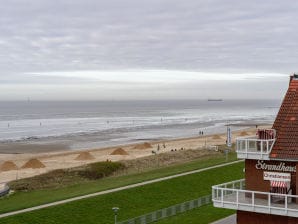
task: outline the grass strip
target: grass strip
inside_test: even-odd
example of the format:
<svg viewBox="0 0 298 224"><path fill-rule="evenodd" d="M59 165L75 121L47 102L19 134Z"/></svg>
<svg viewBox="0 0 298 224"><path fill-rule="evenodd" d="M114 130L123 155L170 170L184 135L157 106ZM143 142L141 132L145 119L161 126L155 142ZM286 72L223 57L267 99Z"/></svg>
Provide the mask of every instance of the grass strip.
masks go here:
<svg viewBox="0 0 298 224"><path fill-rule="evenodd" d="M211 194L211 186L230 181L243 178L243 162L198 173L172 179L131 189L121 191L73 202L28 213L21 214L14 216L1 219L1 224L19 224L23 223L48 224L58 223L69 224L78 224L85 223L89 224L102 223L108 224L113 222L113 213L111 208L115 206L120 207L119 220L124 220L176 204L206 195ZM180 222L184 224L189 222Z"/></svg>
<svg viewBox="0 0 298 224"><path fill-rule="evenodd" d="M228 209L216 208L211 204L210 205L206 205L193 210L178 214L178 215L167 218L156 222L156 224L180 224L184 223L191 224L208 224L231 215L235 213L235 211L233 210Z"/></svg>
<svg viewBox="0 0 298 224"><path fill-rule="evenodd" d="M0 199L0 213L18 210L43 204L65 199L87 194L124 186L149 180L184 172L207 167L219 164L226 162L224 156L220 155L216 155L209 158L204 157L200 159L184 164L176 165L157 169L145 172L121 176L109 177L101 179L94 181L90 181L83 183L75 184L70 186L62 187L56 189L52 189L36 190L25 192L17 192L8 197ZM229 157L229 161L235 161L236 157L235 153L231 153Z"/></svg>

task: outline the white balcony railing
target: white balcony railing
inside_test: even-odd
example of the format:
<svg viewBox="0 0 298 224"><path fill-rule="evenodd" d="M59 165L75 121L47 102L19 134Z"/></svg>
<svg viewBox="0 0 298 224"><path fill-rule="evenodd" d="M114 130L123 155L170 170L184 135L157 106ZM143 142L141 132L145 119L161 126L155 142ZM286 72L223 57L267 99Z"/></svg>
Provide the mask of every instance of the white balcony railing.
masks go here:
<svg viewBox="0 0 298 224"><path fill-rule="evenodd" d="M236 141L236 147L237 157L240 159L254 159L269 160L269 155L275 142L275 138L273 139L260 139L259 140L257 136L253 136L249 137L245 137L237 138Z"/></svg>
<svg viewBox="0 0 298 224"><path fill-rule="evenodd" d="M298 217L298 195L282 194L273 193L247 190L245 190L245 184L244 179L218 185L212 187L212 200L215 207L227 208L232 209L247 211L269 214L288 216L294 217Z"/></svg>

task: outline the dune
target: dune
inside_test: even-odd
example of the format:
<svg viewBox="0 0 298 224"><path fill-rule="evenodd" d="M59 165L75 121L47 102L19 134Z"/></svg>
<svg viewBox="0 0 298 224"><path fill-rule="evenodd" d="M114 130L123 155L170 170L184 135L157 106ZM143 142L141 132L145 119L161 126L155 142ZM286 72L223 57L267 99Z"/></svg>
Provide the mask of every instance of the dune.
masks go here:
<svg viewBox="0 0 298 224"><path fill-rule="evenodd" d="M92 155L91 154L90 152L82 152L74 159L77 160L92 160L96 158Z"/></svg>
<svg viewBox="0 0 298 224"><path fill-rule="evenodd" d="M124 149L120 148L117 148L117 149L113 151L110 155L129 155L129 153L127 153Z"/></svg>
<svg viewBox="0 0 298 224"><path fill-rule="evenodd" d="M153 148L152 145L146 142L145 143L136 145L134 148L135 149L146 149Z"/></svg>
<svg viewBox="0 0 298 224"><path fill-rule="evenodd" d="M45 168L46 166L39 160L35 158L31 159L22 166L21 168L25 169L26 168L38 169L39 168Z"/></svg>
<svg viewBox="0 0 298 224"><path fill-rule="evenodd" d="M219 135L214 135L213 134L212 139L217 140L218 140L223 138Z"/></svg>
<svg viewBox="0 0 298 224"><path fill-rule="evenodd" d="M0 170L3 171L17 170L18 168L14 162L10 161L6 161L1 165Z"/></svg>
<svg viewBox="0 0 298 224"><path fill-rule="evenodd" d="M239 135L240 136L245 136L249 135L246 131L242 131Z"/></svg>

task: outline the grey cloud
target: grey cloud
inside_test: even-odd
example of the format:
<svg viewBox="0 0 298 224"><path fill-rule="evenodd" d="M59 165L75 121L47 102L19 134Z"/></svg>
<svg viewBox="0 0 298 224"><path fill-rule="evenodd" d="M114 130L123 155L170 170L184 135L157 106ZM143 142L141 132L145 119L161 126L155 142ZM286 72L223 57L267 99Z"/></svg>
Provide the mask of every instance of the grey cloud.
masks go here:
<svg viewBox="0 0 298 224"><path fill-rule="evenodd" d="M298 38L296 17L298 6L298 2L288 0L282 1L276 0L252 1L226 0L125 0L10 0L0 6L0 82L8 84L19 83L59 83L59 79L44 77L32 77L29 73L40 72L87 70L134 69L156 69L229 72L237 71L244 72L273 72L290 73L296 71L298 54ZM71 84L79 82L89 82L81 80L71 80Z"/></svg>
<svg viewBox="0 0 298 224"><path fill-rule="evenodd" d="M275 71L290 72L296 68L296 59L298 55L297 33L296 14L298 3L291 1L255 1L218 0L206 1L190 0L186 1L170 0L139 1L135 0L125 1L72 1L68 0L60 1L14 0L2 5L0 9L0 43L0 50L8 57L3 59L1 64L8 64L16 68L16 72L87 69L126 68L151 68L212 70L222 70L227 71L234 69L245 71Z"/></svg>

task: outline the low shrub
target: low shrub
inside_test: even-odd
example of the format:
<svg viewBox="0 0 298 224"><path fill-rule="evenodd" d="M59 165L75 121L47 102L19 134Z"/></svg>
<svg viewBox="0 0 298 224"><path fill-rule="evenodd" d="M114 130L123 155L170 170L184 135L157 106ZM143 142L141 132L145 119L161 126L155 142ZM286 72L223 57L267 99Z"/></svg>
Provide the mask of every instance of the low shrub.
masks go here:
<svg viewBox="0 0 298 224"><path fill-rule="evenodd" d="M95 179L103 178L104 177L109 176L115 172L119 170L121 170L125 168L125 167L122 163L118 162L112 162L109 161L105 162L100 162L87 165L86 169L84 170L79 171L79 175L80 175L83 177L94 180Z"/></svg>
<svg viewBox="0 0 298 224"><path fill-rule="evenodd" d="M119 162L96 162L98 163L89 164L84 166L67 169L59 169L51 171L47 173L32 177L13 181L9 183L10 188L16 191L27 191L40 189L53 188L59 188L65 186L83 182L91 180L99 179L111 175L118 170L126 168L123 164Z"/></svg>

